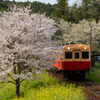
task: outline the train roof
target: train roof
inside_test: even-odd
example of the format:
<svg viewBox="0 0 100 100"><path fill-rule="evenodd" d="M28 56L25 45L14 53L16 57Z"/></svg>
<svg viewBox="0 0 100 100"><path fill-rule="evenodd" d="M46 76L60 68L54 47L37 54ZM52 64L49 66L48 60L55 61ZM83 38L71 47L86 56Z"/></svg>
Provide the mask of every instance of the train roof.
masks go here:
<svg viewBox="0 0 100 100"><path fill-rule="evenodd" d="M82 46L82 48L85 47L89 48L91 47L87 45L77 44L69 44L71 45L67 45L63 46L63 49L68 47L72 48L77 47L81 48Z"/></svg>

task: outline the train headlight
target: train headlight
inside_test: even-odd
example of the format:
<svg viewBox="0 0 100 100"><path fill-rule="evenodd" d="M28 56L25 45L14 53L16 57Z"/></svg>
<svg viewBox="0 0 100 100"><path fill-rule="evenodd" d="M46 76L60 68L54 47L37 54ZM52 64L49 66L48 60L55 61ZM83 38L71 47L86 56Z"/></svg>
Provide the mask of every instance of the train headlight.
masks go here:
<svg viewBox="0 0 100 100"><path fill-rule="evenodd" d="M66 48L69 50L70 48L71 47Z"/></svg>
<svg viewBox="0 0 100 100"><path fill-rule="evenodd" d="M87 49L85 46L84 49Z"/></svg>

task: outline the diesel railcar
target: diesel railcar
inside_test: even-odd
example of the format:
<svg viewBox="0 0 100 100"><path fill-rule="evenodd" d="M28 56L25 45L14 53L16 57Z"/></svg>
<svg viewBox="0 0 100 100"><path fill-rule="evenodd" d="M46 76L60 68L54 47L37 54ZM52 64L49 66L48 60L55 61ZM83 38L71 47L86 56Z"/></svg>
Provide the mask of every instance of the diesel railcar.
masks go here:
<svg viewBox="0 0 100 100"><path fill-rule="evenodd" d="M79 79L83 79L85 77L85 73L91 69L91 57L90 46L86 45L76 44L70 44L72 45L67 45L63 46L62 55L59 59L56 59L54 64L52 64L52 67L55 67L57 70L58 71L62 72L64 76L65 77L69 78L70 80L70 78Z"/></svg>

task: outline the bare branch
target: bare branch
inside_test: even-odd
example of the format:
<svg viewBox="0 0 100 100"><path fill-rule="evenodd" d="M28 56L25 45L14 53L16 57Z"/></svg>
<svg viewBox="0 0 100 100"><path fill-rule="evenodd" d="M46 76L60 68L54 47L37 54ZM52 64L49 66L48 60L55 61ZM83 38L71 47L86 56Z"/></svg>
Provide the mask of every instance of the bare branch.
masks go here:
<svg viewBox="0 0 100 100"><path fill-rule="evenodd" d="M20 81L20 85L24 80L24 79Z"/></svg>
<svg viewBox="0 0 100 100"><path fill-rule="evenodd" d="M8 83L12 83L16 85L13 81L8 81Z"/></svg>
<svg viewBox="0 0 100 100"><path fill-rule="evenodd" d="M8 73L6 74L9 76L15 81L13 77ZM5 72L5 70L0 67L1 70Z"/></svg>
<svg viewBox="0 0 100 100"><path fill-rule="evenodd" d="M1 83L6 83L4 86L0 87L0 89L1 89L7 85L8 83L12 83L16 85L13 81L8 81L6 82L0 82Z"/></svg>
<svg viewBox="0 0 100 100"><path fill-rule="evenodd" d="M1 89L7 85L8 83L7 81L6 84L4 86L0 87L0 89Z"/></svg>

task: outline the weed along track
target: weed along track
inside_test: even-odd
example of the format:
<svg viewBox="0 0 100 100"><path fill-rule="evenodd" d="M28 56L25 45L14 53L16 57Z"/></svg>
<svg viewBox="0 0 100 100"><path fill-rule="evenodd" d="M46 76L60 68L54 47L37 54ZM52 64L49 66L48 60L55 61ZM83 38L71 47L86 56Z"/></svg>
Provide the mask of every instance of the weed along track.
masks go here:
<svg viewBox="0 0 100 100"><path fill-rule="evenodd" d="M84 89L86 97L87 97L87 100L100 100L100 85L96 83L85 79L80 81L76 81L68 80L67 78L63 78L63 76L57 73L50 73L50 75L56 78L56 80L57 78L59 82L63 81L61 82L66 82L74 84L77 86L80 86Z"/></svg>

